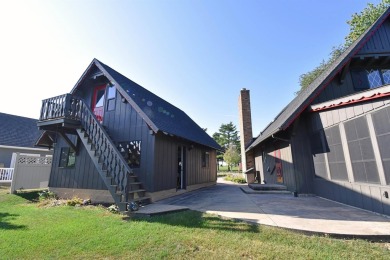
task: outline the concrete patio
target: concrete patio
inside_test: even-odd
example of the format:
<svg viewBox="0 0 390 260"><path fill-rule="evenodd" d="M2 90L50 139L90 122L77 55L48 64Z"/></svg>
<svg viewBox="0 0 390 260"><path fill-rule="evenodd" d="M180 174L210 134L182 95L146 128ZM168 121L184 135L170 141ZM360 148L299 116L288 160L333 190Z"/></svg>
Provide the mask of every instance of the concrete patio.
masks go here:
<svg viewBox="0 0 390 260"><path fill-rule="evenodd" d="M142 209L140 213L147 210L151 211L155 214L159 211L175 206L175 209L181 209L188 208L193 210L215 214L224 217L246 221L258 224L279 227L312 234L327 234L335 236L348 237L357 237L375 239L390 239L390 218L371 212L349 206L317 197L294 197L293 195L279 194L248 194L243 192L241 188L247 187L247 185L236 184L219 179L217 185L177 196L163 200ZM157 210L152 210L154 206Z"/></svg>

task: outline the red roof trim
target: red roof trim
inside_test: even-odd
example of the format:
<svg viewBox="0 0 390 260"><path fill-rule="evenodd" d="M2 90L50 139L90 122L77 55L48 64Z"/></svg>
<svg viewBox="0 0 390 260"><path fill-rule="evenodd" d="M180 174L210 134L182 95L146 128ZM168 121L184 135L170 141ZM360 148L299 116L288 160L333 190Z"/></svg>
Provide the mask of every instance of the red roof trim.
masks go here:
<svg viewBox="0 0 390 260"><path fill-rule="evenodd" d="M382 93L378 92L379 93L375 93L368 96L362 96L359 98L353 98L342 101L339 99L329 105L325 105L320 107L315 108L311 108L310 111L313 112L321 111L329 109L338 107L345 106L366 101L376 99L382 98L388 96L390 96L390 92L386 92Z"/></svg>

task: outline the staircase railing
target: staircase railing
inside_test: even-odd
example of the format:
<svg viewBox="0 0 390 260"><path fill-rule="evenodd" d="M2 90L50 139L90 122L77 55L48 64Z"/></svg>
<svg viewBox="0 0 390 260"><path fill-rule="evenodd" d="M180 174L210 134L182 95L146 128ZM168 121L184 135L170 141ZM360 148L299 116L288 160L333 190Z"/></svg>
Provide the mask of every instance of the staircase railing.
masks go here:
<svg viewBox="0 0 390 260"><path fill-rule="evenodd" d="M114 184L118 186L118 190L122 196L122 202L127 201L128 197L128 175L132 174L133 172L120 153L103 127L98 121L90 108L82 101L81 110L81 124L86 133L89 137L92 144L96 152L96 156L100 159L99 160L102 164L102 169L106 170L110 177L114 180Z"/></svg>
<svg viewBox="0 0 390 260"><path fill-rule="evenodd" d="M122 196L119 202L127 202L128 198L128 175L132 174L133 172L120 153L103 127L98 121L92 111L82 99L70 94L65 94L63 95L43 100L40 118L41 121L63 118L80 121L81 125L88 137L95 151L95 155L101 164L102 170L107 172L107 177L112 179L114 182L107 185L117 185L116 191ZM113 195L114 201L117 197ZM111 187L108 188L111 193ZM107 184L105 180L103 181Z"/></svg>

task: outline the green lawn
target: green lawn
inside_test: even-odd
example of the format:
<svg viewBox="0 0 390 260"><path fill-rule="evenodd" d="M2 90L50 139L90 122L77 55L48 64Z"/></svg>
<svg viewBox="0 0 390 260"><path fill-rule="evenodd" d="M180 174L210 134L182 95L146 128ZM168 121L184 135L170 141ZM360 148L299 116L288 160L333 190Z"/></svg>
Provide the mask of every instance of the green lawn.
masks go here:
<svg viewBox="0 0 390 260"><path fill-rule="evenodd" d="M16 195L5 194L0 190L0 259L116 259L120 258L135 259L188 259L192 258L203 259L390 259L390 252L387 248L387 244L372 243L361 240L341 240L324 237L307 236L272 227L252 225L246 223L219 218L217 216L190 211L149 218L125 219L121 215L110 213L102 207L89 206L85 207L77 207L63 206L47 208L40 208L31 200L36 197L36 193L27 193Z"/></svg>

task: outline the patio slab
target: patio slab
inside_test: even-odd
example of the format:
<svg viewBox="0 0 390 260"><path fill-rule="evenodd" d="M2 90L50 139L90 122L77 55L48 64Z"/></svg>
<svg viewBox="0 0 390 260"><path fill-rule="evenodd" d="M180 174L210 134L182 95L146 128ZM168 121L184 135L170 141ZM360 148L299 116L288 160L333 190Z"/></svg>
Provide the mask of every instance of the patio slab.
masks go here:
<svg viewBox="0 0 390 260"><path fill-rule="evenodd" d="M390 217L385 216L318 197L298 197L282 194L262 194L244 193L241 188L248 186L227 182L219 179L217 185L177 196L154 203L159 204L181 206L187 207L192 210L216 214L220 216L246 221L262 225L266 225L284 228L307 233L321 234L325 234L337 236L386 239L390 239Z"/></svg>

